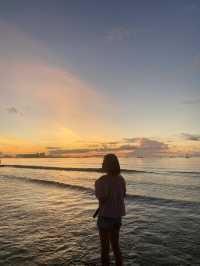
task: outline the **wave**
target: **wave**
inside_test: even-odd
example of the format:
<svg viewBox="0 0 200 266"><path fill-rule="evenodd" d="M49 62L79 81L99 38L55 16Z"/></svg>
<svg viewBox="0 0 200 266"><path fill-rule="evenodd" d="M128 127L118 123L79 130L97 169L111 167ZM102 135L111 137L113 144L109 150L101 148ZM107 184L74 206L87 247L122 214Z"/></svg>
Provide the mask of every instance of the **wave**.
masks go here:
<svg viewBox="0 0 200 266"><path fill-rule="evenodd" d="M180 174L184 174L185 176L185 174L196 175L200 176L200 172L198 171L175 171L171 170L173 171L166 171L166 173Z"/></svg>
<svg viewBox="0 0 200 266"><path fill-rule="evenodd" d="M167 199L163 198L140 195L126 194L126 199L129 201L141 202L146 204L161 205L166 205L172 207L191 207L189 208L197 207L200 211L200 207L199 202L173 199ZM91 196L94 196L94 189L88 187L77 185L65 183L62 183L57 181L40 179L36 179L25 177L21 177L6 175L4 175L0 177L3 178L9 178L13 180L15 180L34 183L43 185L56 187L60 188L76 190L80 191L84 193L84 192Z"/></svg>
<svg viewBox="0 0 200 266"><path fill-rule="evenodd" d="M88 168L82 167L84 168L78 167L79 168L73 167L62 167L50 166L46 166L28 165L0 165L0 167L4 167L19 168L31 169L48 170L53 170L66 171L70 171L87 172L95 172L102 173L102 169L100 168ZM149 171L140 170L130 169L121 169L122 172L127 173L155 173L157 172Z"/></svg>
<svg viewBox="0 0 200 266"><path fill-rule="evenodd" d="M159 206L163 205L167 205L169 207L179 207L183 208L187 207L192 208L196 207L200 212L200 206L199 202L194 201L190 201L174 199L169 199L156 197L140 195L133 195L127 194L126 196L128 200L133 201L140 202L147 204L159 205Z"/></svg>
<svg viewBox="0 0 200 266"><path fill-rule="evenodd" d="M76 185L69 184L51 180L37 179L30 178L26 177L9 176L4 176L6 175L0 177L3 178L9 178L13 180L28 182L41 184L42 185L52 186L62 188L68 188L78 190L84 192L86 192L93 195L94 194L94 190L92 188Z"/></svg>
<svg viewBox="0 0 200 266"><path fill-rule="evenodd" d="M88 168L82 167L65 167L47 166L28 165L0 165L0 167L22 168L29 169L48 170L65 171L69 171L88 172L95 172L102 173L102 172L101 168L94 168L86 167ZM177 171L172 170L168 171L162 170L164 171L149 171L145 170L127 169L121 169L121 172L126 173L139 173L158 174L183 174L183 175L187 174L194 175L199 175L200 177L200 172L198 171L181 171L175 170Z"/></svg>

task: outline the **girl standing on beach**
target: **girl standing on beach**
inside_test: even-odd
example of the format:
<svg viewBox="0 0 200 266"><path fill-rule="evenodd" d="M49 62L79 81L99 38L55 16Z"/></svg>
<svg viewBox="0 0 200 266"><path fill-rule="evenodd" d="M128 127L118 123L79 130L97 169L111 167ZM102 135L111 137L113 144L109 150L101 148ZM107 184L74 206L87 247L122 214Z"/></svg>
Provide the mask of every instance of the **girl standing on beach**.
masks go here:
<svg viewBox="0 0 200 266"><path fill-rule="evenodd" d="M101 255L102 265L105 266L111 265L109 263L109 255L110 243L112 248L117 266L122 266L123 264L122 257L119 245L119 233L121 225L121 217L125 215L125 208L124 199L126 192L126 186L124 178L120 174L120 165L117 157L113 154L107 154L104 158L102 166L102 171L106 173L95 182L95 194L99 201L99 208L97 224L99 232L101 247Z"/></svg>

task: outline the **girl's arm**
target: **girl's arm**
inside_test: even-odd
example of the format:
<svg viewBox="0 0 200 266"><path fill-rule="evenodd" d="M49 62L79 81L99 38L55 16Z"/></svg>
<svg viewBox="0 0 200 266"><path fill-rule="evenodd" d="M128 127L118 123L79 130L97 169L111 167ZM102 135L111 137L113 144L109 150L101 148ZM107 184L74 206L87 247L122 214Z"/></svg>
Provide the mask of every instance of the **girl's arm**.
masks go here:
<svg viewBox="0 0 200 266"><path fill-rule="evenodd" d="M102 183L101 183L97 180L95 183L95 193L96 197L99 201L100 203L104 203L107 199L107 195L106 195L104 187Z"/></svg>

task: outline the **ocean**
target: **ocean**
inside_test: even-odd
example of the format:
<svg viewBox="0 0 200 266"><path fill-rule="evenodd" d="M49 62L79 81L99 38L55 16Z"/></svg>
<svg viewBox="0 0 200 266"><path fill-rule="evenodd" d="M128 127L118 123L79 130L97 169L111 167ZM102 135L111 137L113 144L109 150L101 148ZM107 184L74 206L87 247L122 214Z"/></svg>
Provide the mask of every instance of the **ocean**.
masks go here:
<svg viewBox="0 0 200 266"><path fill-rule="evenodd" d="M97 201L94 195L94 182L101 174L99 170L103 158L68 158L57 159L39 158L37 159L3 159L1 164L12 165L28 165L32 168L0 167L0 265L6 266L65 265L100 265L100 251L96 220L92 216L97 206ZM123 175L126 180L127 186L126 208L128 213L123 219L120 241L124 259L124 265L136 266L163 265L177 266L192 265L200 266L200 158L121 158L120 161ZM31 166L38 166L36 169Z"/></svg>

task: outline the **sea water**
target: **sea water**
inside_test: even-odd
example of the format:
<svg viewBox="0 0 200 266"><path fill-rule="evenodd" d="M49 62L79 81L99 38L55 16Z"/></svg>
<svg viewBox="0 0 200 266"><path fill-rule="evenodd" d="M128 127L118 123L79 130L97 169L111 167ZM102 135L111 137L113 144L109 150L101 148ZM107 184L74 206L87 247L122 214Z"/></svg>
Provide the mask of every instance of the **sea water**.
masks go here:
<svg viewBox="0 0 200 266"><path fill-rule="evenodd" d="M22 266L43 265L100 265L100 252L98 234L96 227L96 220L92 216L97 206L97 201L94 195L94 182L101 175L98 171L102 162L102 158L80 158L54 159L3 159L2 163L8 165L19 165L39 166L38 169L29 169L6 167L0 167L0 265L18 265ZM182 265L200 265L200 158L120 158L122 174L126 180L127 186L126 208L128 213L123 219L120 242L124 259L124 265ZM39 169L41 165L49 169ZM59 167L67 169L59 171Z"/></svg>

